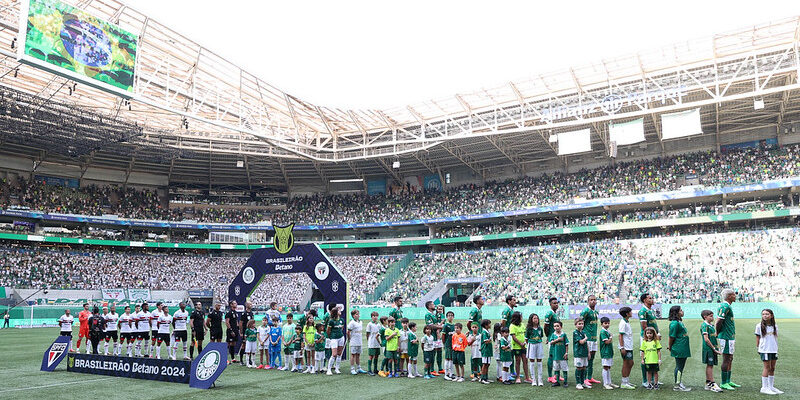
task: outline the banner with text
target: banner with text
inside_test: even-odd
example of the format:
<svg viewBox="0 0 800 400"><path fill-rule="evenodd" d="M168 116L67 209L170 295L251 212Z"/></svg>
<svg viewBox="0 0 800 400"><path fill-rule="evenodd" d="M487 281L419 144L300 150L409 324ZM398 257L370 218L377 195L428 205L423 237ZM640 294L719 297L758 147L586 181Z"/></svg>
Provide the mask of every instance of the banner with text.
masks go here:
<svg viewBox="0 0 800 400"><path fill-rule="evenodd" d="M132 288L128 288L128 298L132 301L147 301L151 300L151 296L150 289Z"/></svg>
<svg viewBox="0 0 800 400"><path fill-rule="evenodd" d="M124 289L120 288L113 289L101 289L102 297L105 300L112 300L119 301L125 298L125 293Z"/></svg>
<svg viewBox="0 0 800 400"><path fill-rule="evenodd" d="M73 372L87 373L131 378L164 381L176 383L190 383L191 365L190 361L164 359L144 358L122 357L75 353L70 353L68 357L67 370Z"/></svg>

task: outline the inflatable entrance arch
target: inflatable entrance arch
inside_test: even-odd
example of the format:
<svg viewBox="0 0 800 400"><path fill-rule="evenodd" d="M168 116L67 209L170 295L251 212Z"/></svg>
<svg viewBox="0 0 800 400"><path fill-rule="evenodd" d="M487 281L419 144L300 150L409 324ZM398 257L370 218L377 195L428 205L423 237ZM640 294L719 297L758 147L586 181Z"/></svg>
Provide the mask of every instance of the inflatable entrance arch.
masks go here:
<svg viewBox="0 0 800 400"><path fill-rule="evenodd" d="M329 304L342 305L345 316L348 311L349 288L347 279L316 244L292 244L285 253L280 253L275 247L258 249L254 252L229 286L229 292L228 299L243 305L248 298L266 275L276 274L305 273L320 290L324 298L325 309L327 310Z"/></svg>

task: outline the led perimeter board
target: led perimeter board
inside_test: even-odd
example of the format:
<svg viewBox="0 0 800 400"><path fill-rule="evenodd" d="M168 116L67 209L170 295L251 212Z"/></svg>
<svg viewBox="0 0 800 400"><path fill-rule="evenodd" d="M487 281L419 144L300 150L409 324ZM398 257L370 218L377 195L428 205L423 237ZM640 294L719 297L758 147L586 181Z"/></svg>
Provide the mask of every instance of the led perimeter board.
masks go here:
<svg viewBox="0 0 800 400"><path fill-rule="evenodd" d="M53 73L127 98L133 97L134 76L138 42L138 36L106 21L97 18L79 9L58 0L21 0L18 61Z"/></svg>

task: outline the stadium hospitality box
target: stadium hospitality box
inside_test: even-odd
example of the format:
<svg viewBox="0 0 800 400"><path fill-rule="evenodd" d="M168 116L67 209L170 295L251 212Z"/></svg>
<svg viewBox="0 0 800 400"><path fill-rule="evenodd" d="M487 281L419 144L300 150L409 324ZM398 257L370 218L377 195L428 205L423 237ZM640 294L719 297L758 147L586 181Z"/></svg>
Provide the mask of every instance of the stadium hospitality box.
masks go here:
<svg viewBox="0 0 800 400"><path fill-rule="evenodd" d="M218 342L212 342L205 346L200 354L192 361L146 358L111 356L92 354L69 353L70 337L59 336L45 352L42 360L41 371L52 372L67 355L67 371L121 377L189 384L192 388L205 389L210 388L226 367L227 344Z"/></svg>

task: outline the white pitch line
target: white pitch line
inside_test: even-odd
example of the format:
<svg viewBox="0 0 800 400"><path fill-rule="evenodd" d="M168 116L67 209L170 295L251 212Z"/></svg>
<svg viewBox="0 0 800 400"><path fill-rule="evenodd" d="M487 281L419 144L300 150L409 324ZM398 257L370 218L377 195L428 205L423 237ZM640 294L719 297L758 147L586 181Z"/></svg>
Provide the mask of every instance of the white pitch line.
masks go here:
<svg viewBox="0 0 800 400"><path fill-rule="evenodd" d="M49 387L61 386L74 384L78 384L90 382L106 380L114 378L115 377L107 377L105 378L100 378L96 379L86 380L75 382L68 382L60 383L30 387L22 388L18 388L0 391L0 393L5 393L17 391L46 388Z"/></svg>

